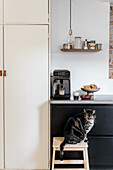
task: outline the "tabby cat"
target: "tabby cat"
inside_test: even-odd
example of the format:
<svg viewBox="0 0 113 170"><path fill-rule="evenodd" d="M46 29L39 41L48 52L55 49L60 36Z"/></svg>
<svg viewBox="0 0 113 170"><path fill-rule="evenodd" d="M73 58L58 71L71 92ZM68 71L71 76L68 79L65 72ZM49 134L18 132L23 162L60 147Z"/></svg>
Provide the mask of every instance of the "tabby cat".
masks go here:
<svg viewBox="0 0 113 170"><path fill-rule="evenodd" d="M88 141L87 137L87 133L91 130L94 124L96 116L95 111L95 110L88 109L84 109L84 112L82 113L77 114L69 118L65 126L64 131L64 141L61 143L60 148L60 160L63 161L63 157L64 153L63 150L65 145L68 144L76 144L81 142L82 141L86 142Z"/></svg>

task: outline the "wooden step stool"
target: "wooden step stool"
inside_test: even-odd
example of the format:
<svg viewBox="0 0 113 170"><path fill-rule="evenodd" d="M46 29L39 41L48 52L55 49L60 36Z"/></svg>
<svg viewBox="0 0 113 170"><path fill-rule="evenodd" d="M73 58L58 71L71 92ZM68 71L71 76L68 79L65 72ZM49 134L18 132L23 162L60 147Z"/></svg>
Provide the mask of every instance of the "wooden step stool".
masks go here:
<svg viewBox="0 0 113 170"><path fill-rule="evenodd" d="M83 160L63 160L63 164L84 164L84 168L75 168L73 169L80 170L89 170L89 166L88 155L87 149L88 147L87 143L83 142L76 144L66 144L64 148L64 151L83 151ZM62 137L54 137L53 140L53 151L52 166L52 170L54 170L54 165L57 164L62 164L60 160L55 160L55 153L56 151L60 151L60 144L63 142L64 138ZM68 168L66 168L66 170L68 169L68 170L70 169ZM62 169L57 169L60 170L64 170ZM70 170L72 170L72 169L71 167Z"/></svg>

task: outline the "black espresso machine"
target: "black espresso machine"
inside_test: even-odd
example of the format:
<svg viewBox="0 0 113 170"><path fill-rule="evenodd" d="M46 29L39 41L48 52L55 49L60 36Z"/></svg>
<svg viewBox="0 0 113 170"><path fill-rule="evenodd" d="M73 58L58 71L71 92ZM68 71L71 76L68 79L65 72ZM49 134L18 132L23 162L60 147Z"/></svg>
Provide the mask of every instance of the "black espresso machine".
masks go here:
<svg viewBox="0 0 113 170"><path fill-rule="evenodd" d="M52 95L51 93L51 98L56 99L70 99L71 95L70 90L70 71L66 70L54 70L51 82L51 91Z"/></svg>

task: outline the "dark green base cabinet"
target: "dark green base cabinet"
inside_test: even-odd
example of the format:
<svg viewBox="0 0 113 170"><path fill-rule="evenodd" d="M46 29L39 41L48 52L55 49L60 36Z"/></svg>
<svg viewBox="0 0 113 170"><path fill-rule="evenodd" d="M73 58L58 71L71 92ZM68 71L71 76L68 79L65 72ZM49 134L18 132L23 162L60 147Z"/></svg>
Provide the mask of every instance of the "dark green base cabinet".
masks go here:
<svg viewBox="0 0 113 170"><path fill-rule="evenodd" d="M52 140L54 136L63 136L63 130L66 122L68 118L74 114L75 114L79 113L83 111L83 109L95 109L96 111L96 122L93 128L89 134L88 136L89 140L89 157L90 169L93 170L104 170L102 169L110 170L112 169L113 170L113 105L103 104L105 105L95 104L77 104L79 105L73 104L51 104L51 114L50 119L51 117L50 124L51 124L50 129L51 135L51 158L52 156ZM65 153L64 159L73 159L75 158L78 159L82 158L82 153L75 153L69 152L71 153ZM59 153L56 154L56 159L59 159ZM69 167L69 166L68 165L64 165L65 168ZM60 167L56 166L54 166L58 168ZM71 169L73 166L70 167Z"/></svg>

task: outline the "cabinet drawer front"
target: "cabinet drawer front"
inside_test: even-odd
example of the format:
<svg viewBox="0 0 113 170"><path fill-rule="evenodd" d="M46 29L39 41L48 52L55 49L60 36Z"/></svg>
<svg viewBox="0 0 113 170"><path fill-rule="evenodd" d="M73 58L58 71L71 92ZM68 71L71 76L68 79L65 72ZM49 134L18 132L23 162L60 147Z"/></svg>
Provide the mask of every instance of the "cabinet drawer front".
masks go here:
<svg viewBox="0 0 113 170"><path fill-rule="evenodd" d="M90 137L89 140L89 157L90 165L113 165L113 137Z"/></svg>
<svg viewBox="0 0 113 170"><path fill-rule="evenodd" d="M66 123L66 122L70 116L72 116L75 112L75 114L81 112L81 108L79 108L71 107L71 105L67 106L66 105L62 106L51 106L51 131L52 135L57 136L62 136L63 134L64 127Z"/></svg>
<svg viewBox="0 0 113 170"><path fill-rule="evenodd" d="M69 117L75 114L77 114L84 111L82 110L84 109L95 109L96 111L96 120L95 124L93 128L90 132L89 135L113 135L113 105L51 105L51 126L52 134L57 135L61 135L63 134L63 130L67 120L68 120Z"/></svg>
<svg viewBox="0 0 113 170"><path fill-rule="evenodd" d="M93 106L93 109L97 110L96 111L96 122L94 127L89 134L90 135L113 135L113 105L102 105L100 106Z"/></svg>

